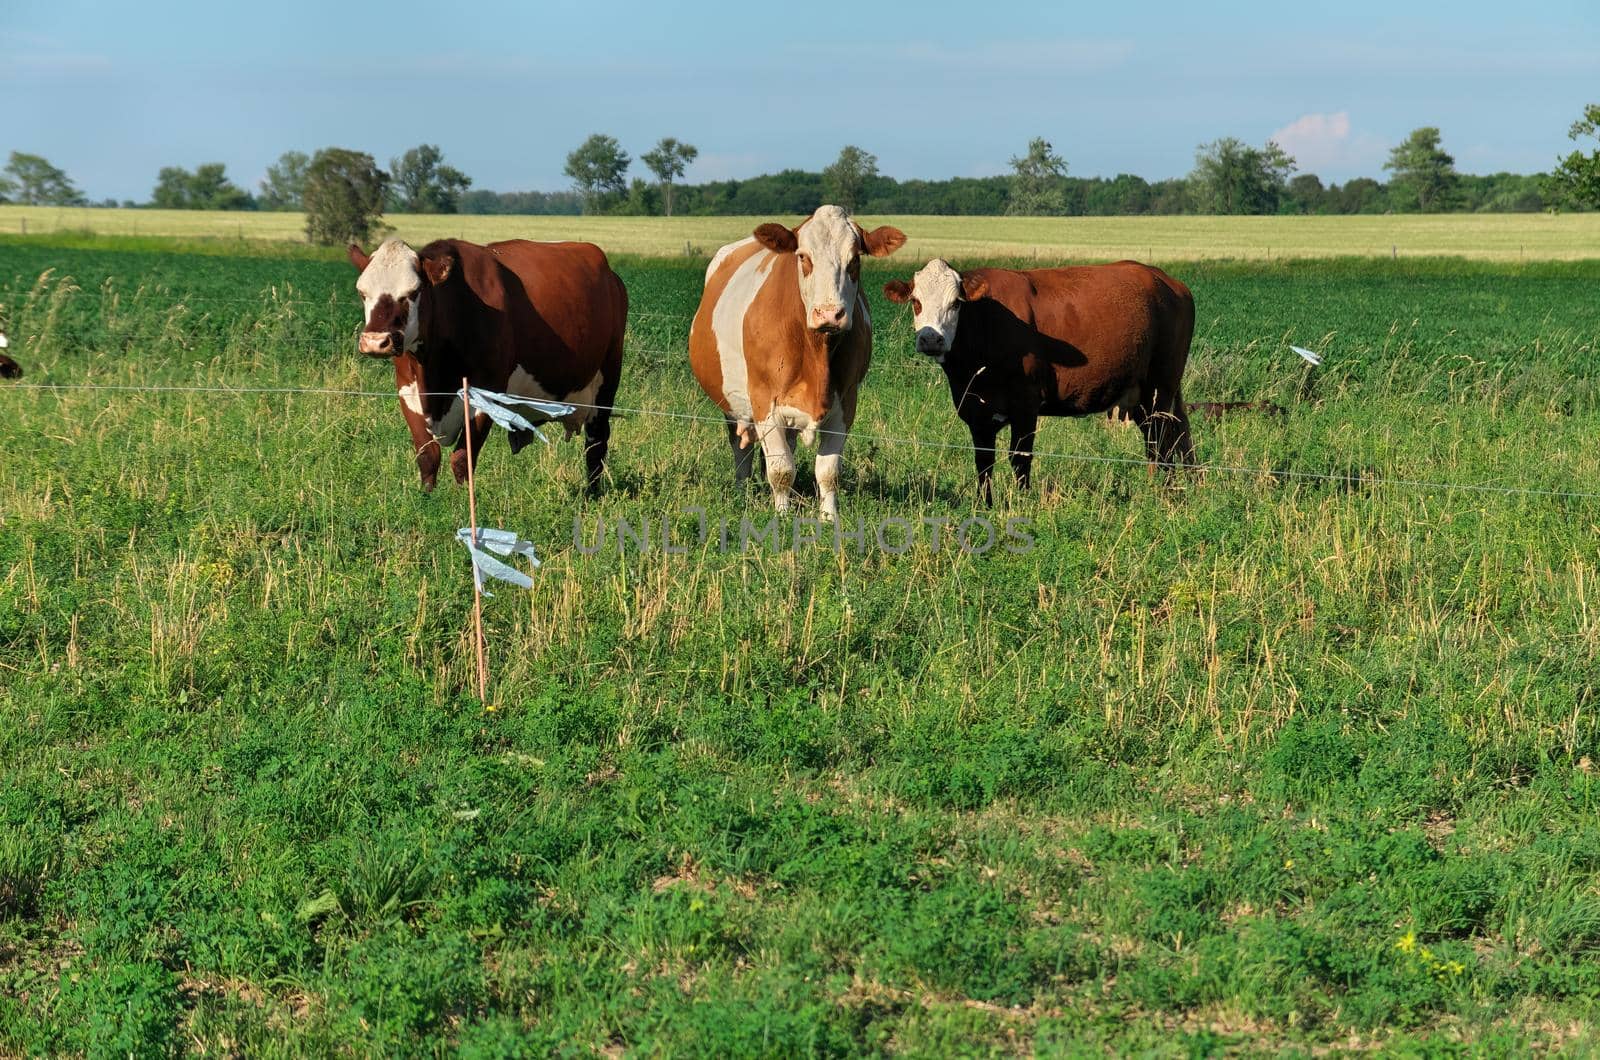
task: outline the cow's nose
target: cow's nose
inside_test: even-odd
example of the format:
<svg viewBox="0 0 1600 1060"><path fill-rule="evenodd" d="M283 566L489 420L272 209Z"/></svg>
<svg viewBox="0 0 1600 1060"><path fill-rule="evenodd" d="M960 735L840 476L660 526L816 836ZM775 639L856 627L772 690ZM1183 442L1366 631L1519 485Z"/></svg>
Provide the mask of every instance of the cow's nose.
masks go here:
<svg viewBox="0 0 1600 1060"><path fill-rule="evenodd" d="M916 335L916 347L919 353L934 353L943 352L944 346L943 338L935 332L925 330Z"/></svg>
<svg viewBox="0 0 1600 1060"><path fill-rule="evenodd" d="M812 313L813 327L827 327L840 328L844 325L845 319L843 306L825 307L813 307Z"/></svg>
<svg viewBox="0 0 1600 1060"><path fill-rule="evenodd" d="M386 331L381 332L363 332L359 338L358 348L361 353L368 354L387 354L391 352L393 344L391 332Z"/></svg>

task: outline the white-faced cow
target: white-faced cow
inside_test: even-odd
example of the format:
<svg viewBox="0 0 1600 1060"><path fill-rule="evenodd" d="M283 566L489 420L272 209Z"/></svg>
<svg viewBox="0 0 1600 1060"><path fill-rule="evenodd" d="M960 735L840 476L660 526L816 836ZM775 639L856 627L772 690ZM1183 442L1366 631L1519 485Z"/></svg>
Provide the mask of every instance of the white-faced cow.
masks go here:
<svg viewBox="0 0 1600 1060"><path fill-rule="evenodd" d="M760 443L777 511L787 510L795 473L793 446L796 435L809 445L821 433L815 467L822 518L835 519L842 450L847 432L854 421L858 388L869 367L872 337L870 316L860 282L861 253L886 257L905 243L903 232L886 226L867 233L838 206L823 206L794 230L774 222L757 227L752 237L720 248L708 267L703 295L689 334L690 365L702 387L724 412L737 480L741 485L750 475L756 442Z"/></svg>
<svg viewBox="0 0 1600 1060"><path fill-rule="evenodd" d="M424 489L434 488L443 445L458 446L450 461L457 482L463 481L492 424L486 415L473 416L471 453L460 447L465 424L457 392L464 376L476 387L574 404L577 410L562 419L569 438L580 426L585 430L588 489L597 489L608 449L611 408L620 377L628 302L626 289L599 248L585 243L539 243L515 239L482 246L459 240L439 240L417 250L393 238L368 255L358 246L349 246L349 259L361 272L355 285L364 302L365 322L357 347L362 354L395 360L396 383ZM513 453L532 440L527 432L510 433Z"/></svg>
<svg viewBox="0 0 1600 1060"><path fill-rule="evenodd" d="M1166 467L1193 463L1194 453L1181 388L1195 320L1194 299L1185 285L1156 268L1131 261L1103 265L1021 271L988 267L961 273L937 258L915 274L911 283L892 281L883 289L890 301L913 304L916 349L944 367L958 414L972 433L981 495L989 503L996 439L1001 426L1011 427L1011 462L1020 486L1028 486L1037 420L1040 415L1079 416L1110 411L1139 424L1152 465Z"/></svg>

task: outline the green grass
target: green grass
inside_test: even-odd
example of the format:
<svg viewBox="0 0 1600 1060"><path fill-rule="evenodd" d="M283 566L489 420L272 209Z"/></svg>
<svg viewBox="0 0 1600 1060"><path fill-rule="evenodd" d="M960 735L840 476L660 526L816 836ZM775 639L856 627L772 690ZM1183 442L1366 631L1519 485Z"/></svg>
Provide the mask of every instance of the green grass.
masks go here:
<svg viewBox="0 0 1600 1060"><path fill-rule="evenodd" d="M395 399L0 389L0 1052L542 1055L554 1051L689 1055L1308 1052L1375 1045L1397 1053L1595 1049L1600 972L1599 500L1385 486L1396 478L1595 493L1600 477L1600 265L1399 261L1189 265L1200 317L1188 386L1192 399L1270 398L1290 415L1198 422L1200 456L1216 469L1169 486L1134 464L1041 458L1032 495L999 476L998 515L1030 519L1038 547L1023 555L915 548L905 555L578 553L572 527L704 506L711 518L768 517L765 490L734 495L720 427L639 413L618 421L607 491L584 502L577 445L485 450L480 518L531 537L545 560L531 593L504 587L486 606L496 711L475 701L462 490L420 495ZM0 319L31 382L391 389L386 367L354 355L353 269L341 262L0 242ZM969 454L890 440L964 441L941 376L910 352L907 313L876 300L877 353L845 464L846 519L974 514ZM634 308L621 406L706 414L682 353L703 263L620 258ZM1050 422L1040 450L1116 461L1138 455L1133 437L1095 422ZM1308 374L1286 343L1321 349L1328 363ZM912 262L868 269L869 290ZM1291 468L1338 481L1275 479Z"/></svg>
<svg viewBox="0 0 1600 1060"><path fill-rule="evenodd" d="M1001 256L1050 260L1113 260L1123 258L1158 261L1307 259L1338 256L1459 257L1507 262L1592 259L1600 252L1600 213L1581 214L1477 214L1268 217L1170 216L1053 218L900 216L863 218L865 224L896 224L910 237L901 258L987 258ZM746 236L765 217L560 217L397 214L383 218L396 235L418 244L440 237L462 237L480 242L511 238L591 240L614 252L657 256L708 256L720 245ZM304 215L296 213L227 213L203 211L0 206L0 233L81 241L94 236L131 239L175 238L260 254L263 243L305 243Z"/></svg>

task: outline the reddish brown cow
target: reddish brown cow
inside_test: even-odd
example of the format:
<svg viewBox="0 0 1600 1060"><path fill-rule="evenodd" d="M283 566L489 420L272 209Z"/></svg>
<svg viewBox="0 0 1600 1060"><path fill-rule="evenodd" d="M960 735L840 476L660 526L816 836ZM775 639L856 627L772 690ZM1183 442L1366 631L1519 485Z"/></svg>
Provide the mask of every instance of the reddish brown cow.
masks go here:
<svg viewBox="0 0 1600 1060"><path fill-rule="evenodd" d="M11 379L21 378L23 374L21 367L12 359L8 356L0 354L0 378Z"/></svg>
<svg viewBox="0 0 1600 1060"><path fill-rule="evenodd" d="M620 378L628 302L626 289L599 248L587 243L539 243L515 239L482 246L454 239L432 242L417 252L399 240L388 240L369 256L356 244L349 247L349 259L362 272L356 283L367 315L358 346L361 354L394 359L397 385L425 491L434 488L443 445L457 446L450 463L458 483L464 480L492 425L486 415L473 416L471 453L460 447L465 424L457 392L464 376L476 387L576 405L576 412L561 419L569 435L584 427L588 488L597 489L608 449L611 408ZM510 433L513 453L532 439L526 431Z"/></svg>
<svg viewBox="0 0 1600 1060"><path fill-rule="evenodd" d="M914 304L917 349L944 367L959 416L970 428L982 496L989 502L997 434L1003 425L1011 429L1011 462L1020 486L1028 486L1037 420L1040 415L1078 416L1116 410L1142 427L1150 462L1164 467L1193 463L1194 455L1181 388L1194 325L1194 302L1187 287L1157 268L1130 261L1106 265L1022 271L990 268L960 273L936 258L916 274L911 284L895 280L884 287L890 301Z"/></svg>

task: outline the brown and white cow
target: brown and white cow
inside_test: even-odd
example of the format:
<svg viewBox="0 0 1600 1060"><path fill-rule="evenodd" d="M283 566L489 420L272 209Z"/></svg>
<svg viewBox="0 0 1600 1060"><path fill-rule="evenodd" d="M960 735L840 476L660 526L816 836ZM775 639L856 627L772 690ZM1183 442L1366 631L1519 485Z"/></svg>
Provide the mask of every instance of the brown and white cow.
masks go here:
<svg viewBox="0 0 1600 1060"><path fill-rule="evenodd" d="M465 479L468 459L475 461L492 423L486 415L474 415L471 453L460 447L465 424L457 392L464 376L476 387L577 405L576 411L562 419L569 437L581 426L585 431L588 488L597 489L607 453L613 400L620 378L628 302L626 289L599 248L587 243L539 243L516 239L482 246L456 239L434 241L418 251L393 238L368 255L358 245L349 246L349 259L361 272L355 285L364 302L365 322L358 344L359 353L395 360L396 383L425 491L434 487L443 445L457 446L450 464L458 483ZM510 433L513 453L532 440L527 432Z"/></svg>
<svg viewBox="0 0 1600 1060"><path fill-rule="evenodd" d="M0 354L0 378L9 379L21 378L23 373L20 365L5 354ZM0 350L8 347L9 343L5 335L0 332Z"/></svg>
<svg viewBox="0 0 1600 1060"><path fill-rule="evenodd" d="M835 519L842 450L848 429L854 422L858 388L869 367L872 337L870 314L860 283L861 253L886 257L904 244L905 234L889 226L866 232L839 206L824 205L793 230L775 222L758 226L751 237L720 248L708 267L703 295L689 334L690 365L702 387L724 412L737 483L744 484L751 471L755 441L760 443L777 511L787 511L795 475L793 444L796 436L810 445L821 432L815 471L823 519Z"/></svg>
<svg viewBox="0 0 1600 1060"><path fill-rule="evenodd" d="M1001 426L1011 427L1011 462L1020 486L1028 486L1037 420L1040 415L1078 416L1112 411L1140 425L1153 466L1191 465L1194 454L1181 387L1194 327L1195 306L1188 288L1159 269L1136 262L1023 271L988 267L961 273L936 258L915 274L911 283L893 281L883 288L890 301L913 304L916 348L944 368L959 415L971 432L982 499L989 503L996 439Z"/></svg>

